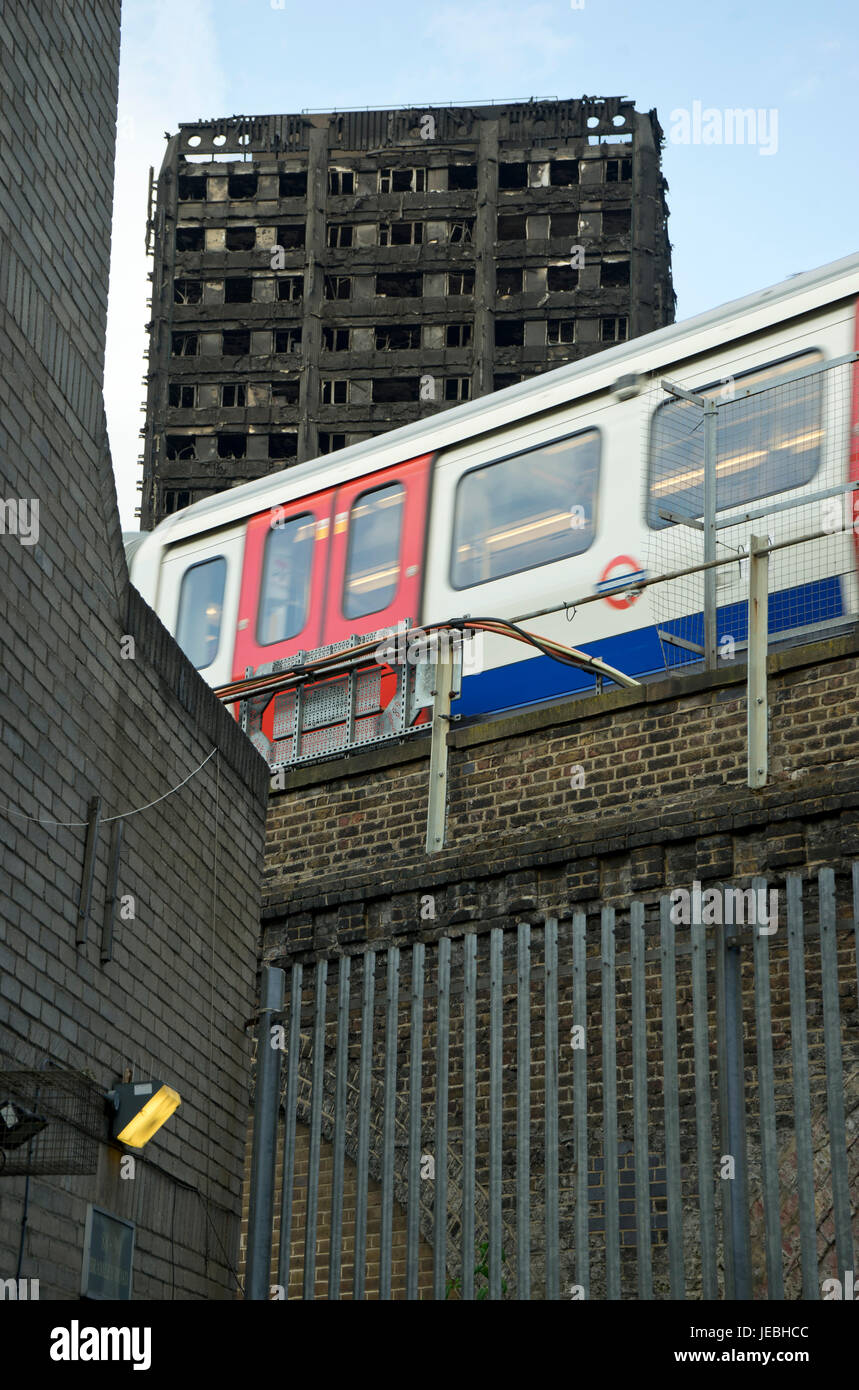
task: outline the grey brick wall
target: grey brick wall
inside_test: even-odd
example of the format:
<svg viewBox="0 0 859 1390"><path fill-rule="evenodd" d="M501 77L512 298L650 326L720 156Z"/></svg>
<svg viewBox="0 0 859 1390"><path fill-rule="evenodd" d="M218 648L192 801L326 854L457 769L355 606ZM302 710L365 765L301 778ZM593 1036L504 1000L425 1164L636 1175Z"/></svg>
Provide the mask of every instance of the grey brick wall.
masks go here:
<svg viewBox="0 0 859 1390"><path fill-rule="evenodd" d="M112 0L8 0L0 14L0 504L0 807L0 1071L45 1065L87 1071L105 1092L132 1067L135 1079L160 1078L181 1092L182 1106L137 1159L134 1179L121 1177L119 1151L108 1142L107 1119L99 1128L98 1171L90 1175L32 1178L22 1277L39 1278L42 1298L77 1297L88 1202L136 1222L135 1298L228 1298L235 1289L249 1059L245 1022L254 1009L260 875L267 785L265 765L128 582L107 442L102 395L119 48L119 4ZM160 804L125 819L118 889L134 916L116 920L112 960L101 962L102 917L108 890L109 823L100 828L87 941L76 945L76 918L85 842L84 822L90 797L100 796L102 818L155 802L215 751L189 784ZM24 1177L0 1174L0 1278L14 1276L24 1210ZM38 536L8 504L38 501Z"/></svg>

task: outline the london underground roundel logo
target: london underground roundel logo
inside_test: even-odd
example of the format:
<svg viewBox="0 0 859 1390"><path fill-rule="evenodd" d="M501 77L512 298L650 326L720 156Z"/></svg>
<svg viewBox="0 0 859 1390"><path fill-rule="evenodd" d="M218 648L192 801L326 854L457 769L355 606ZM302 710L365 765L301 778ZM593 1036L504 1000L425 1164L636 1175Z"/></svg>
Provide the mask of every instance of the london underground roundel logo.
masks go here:
<svg viewBox="0 0 859 1390"><path fill-rule="evenodd" d="M597 590L611 606L617 609L625 609L631 607L637 600L640 595L626 593L612 594L616 588L634 579L645 579L646 573L637 560L629 555L620 555L610 560L603 570L596 586Z"/></svg>

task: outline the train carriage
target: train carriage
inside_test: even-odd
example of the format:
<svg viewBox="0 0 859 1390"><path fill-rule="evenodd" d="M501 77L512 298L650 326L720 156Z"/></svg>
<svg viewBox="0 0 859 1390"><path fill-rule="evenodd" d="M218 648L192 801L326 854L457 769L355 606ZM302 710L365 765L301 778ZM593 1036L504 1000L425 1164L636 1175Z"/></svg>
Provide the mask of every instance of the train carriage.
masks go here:
<svg viewBox="0 0 859 1390"><path fill-rule="evenodd" d="M533 631L585 650L633 676L663 669L665 639L690 658L692 644L681 636L701 607L691 586L647 588L639 597L612 593L612 583L639 571L663 572L687 563L704 502L700 412L660 387L664 379L720 400L716 471L720 545L735 548L739 563L718 570L719 635L742 635L745 588L741 554L750 529L766 528L774 540L821 530L818 493L859 481L859 373L855 363L818 370L858 350L859 256L852 256L707 313L378 437L206 499L166 519L130 549L131 578L202 674L215 688L296 653L410 620L420 625L469 615L509 619L598 591L602 600L532 621ZM816 545L776 552L772 565L772 626L795 633L854 616L859 606L851 501L846 526ZM592 684L594 677L492 634L484 642L482 669L466 673L459 713L486 713L547 699ZM756 528L744 520L750 511L767 516Z"/></svg>

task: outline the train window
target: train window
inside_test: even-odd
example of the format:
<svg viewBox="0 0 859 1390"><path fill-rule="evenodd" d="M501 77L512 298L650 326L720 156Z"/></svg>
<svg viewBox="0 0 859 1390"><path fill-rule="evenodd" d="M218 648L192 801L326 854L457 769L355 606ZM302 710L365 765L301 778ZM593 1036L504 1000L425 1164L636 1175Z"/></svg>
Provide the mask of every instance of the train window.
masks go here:
<svg viewBox="0 0 859 1390"><path fill-rule="evenodd" d="M302 631L307 619L316 518L311 514L303 513L273 525L265 543L257 627L257 639L261 646L289 640Z"/></svg>
<svg viewBox="0 0 859 1390"><path fill-rule="evenodd" d="M402 484L396 483L360 494L352 505L349 526L349 545L345 571L343 597L343 614L347 619L358 618L384 610L391 603L397 588L400 572L400 548L405 490Z"/></svg>
<svg viewBox="0 0 859 1390"><path fill-rule="evenodd" d="M823 354L815 349L698 389L698 394L720 400L717 431L717 510L726 509L806 484L818 471L822 438L822 375L816 374L787 384L780 380L801 368L822 360ZM650 435L648 522L652 529L661 529L671 523L659 515L660 509L691 518L703 515L704 453L700 409L690 402L671 399L660 404L652 417ZM747 399L733 397L745 387L772 386Z"/></svg>
<svg viewBox="0 0 859 1390"><path fill-rule="evenodd" d="M600 464L600 435L597 429L590 429L471 470L459 480L456 497L451 575L452 587L462 589L581 553L591 546L595 533Z"/></svg>
<svg viewBox="0 0 859 1390"><path fill-rule="evenodd" d="M218 652L226 573L226 560L221 556L192 566L184 573L180 591L176 637L177 642L193 665L199 670L203 670L213 662Z"/></svg>

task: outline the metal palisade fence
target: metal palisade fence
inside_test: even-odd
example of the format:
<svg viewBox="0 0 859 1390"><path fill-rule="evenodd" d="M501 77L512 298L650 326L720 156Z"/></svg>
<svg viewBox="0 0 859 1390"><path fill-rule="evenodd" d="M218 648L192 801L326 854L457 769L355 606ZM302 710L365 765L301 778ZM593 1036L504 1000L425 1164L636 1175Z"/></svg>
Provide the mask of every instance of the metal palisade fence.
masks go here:
<svg viewBox="0 0 859 1390"><path fill-rule="evenodd" d="M850 878L824 867L814 879L752 880L750 888L688 886L656 901L428 940L293 964L287 992L283 972L267 966L259 1035L245 1296L252 1298L621 1299L818 1298L826 1276L843 1281L854 1267L853 1221L859 1199L859 864Z"/></svg>

